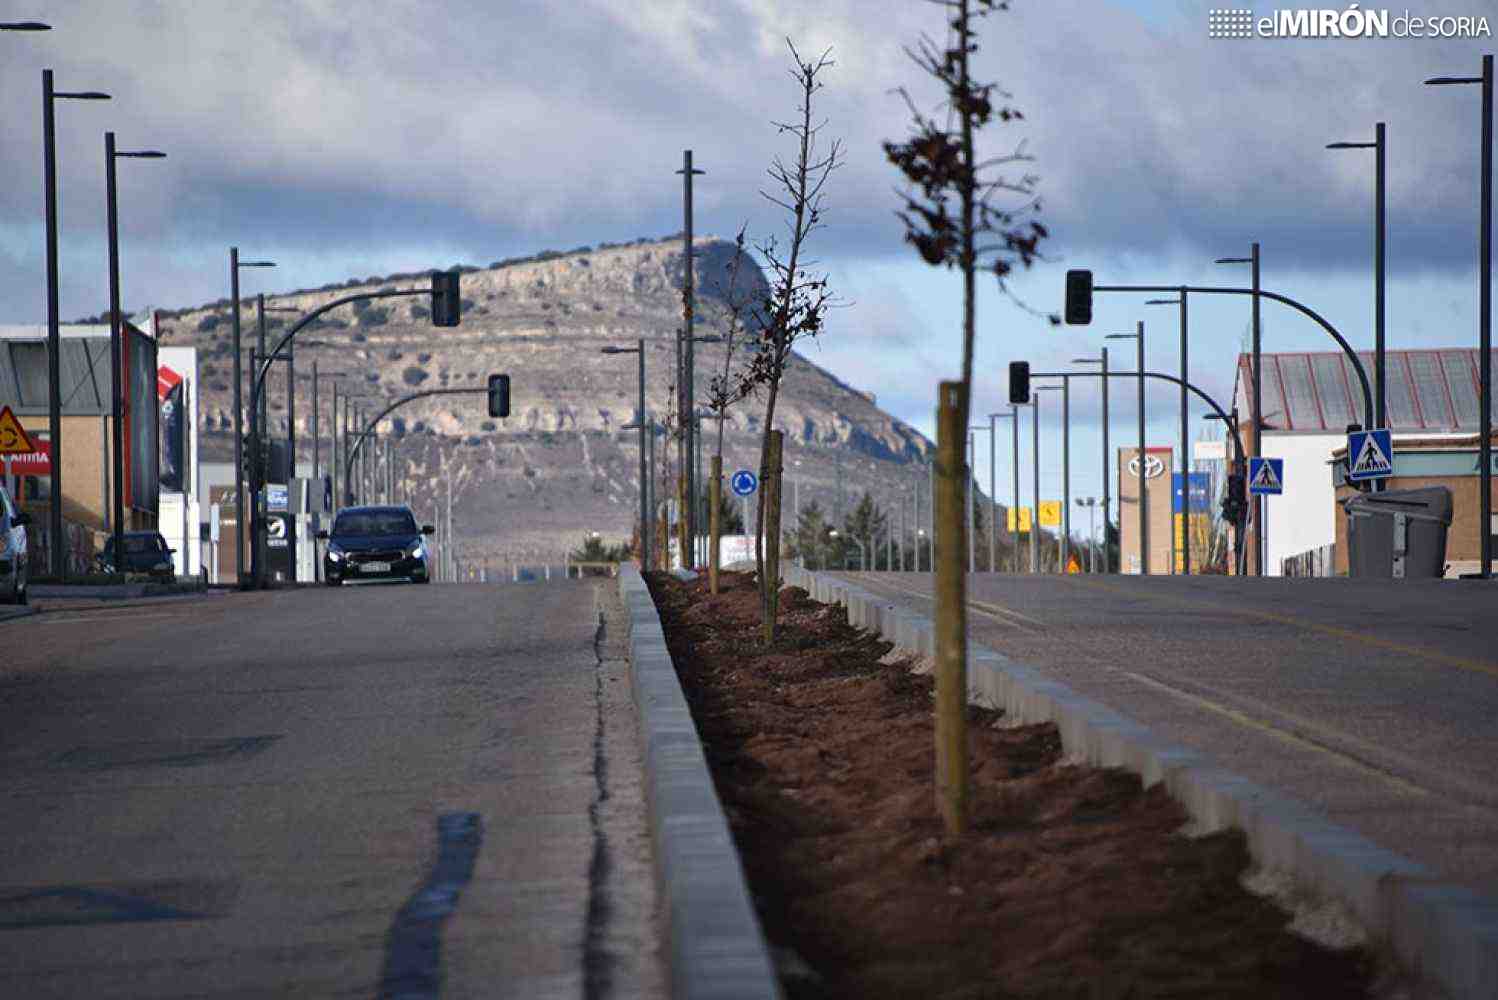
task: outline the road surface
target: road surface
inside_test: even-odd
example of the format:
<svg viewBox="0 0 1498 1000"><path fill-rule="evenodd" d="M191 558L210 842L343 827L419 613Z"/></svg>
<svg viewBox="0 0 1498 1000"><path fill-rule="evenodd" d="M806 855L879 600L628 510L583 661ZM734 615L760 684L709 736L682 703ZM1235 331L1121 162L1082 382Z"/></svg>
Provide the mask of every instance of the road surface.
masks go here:
<svg viewBox="0 0 1498 1000"><path fill-rule="evenodd" d="M624 664L595 644L598 619L592 582L554 581L548 585L345 587L216 596L148 606L48 612L0 626L6 652L0 671L0 960L6 997L382 996L553 997L638 996L662 993L638 753Z"/></svg>
<svg viewBox="0 0 1498 1000"><path fill-rule="evenodd" d="M1498 587L1458 581L1373 581L1338 579L1237 579L1224 577L1024 576L978 574L969 577L970 633L976 641L1042 672L1177 742L1202 750L1224 767L1311 804L1327 817L1456 881L1498 896ZM846 573L838 575L923 614L932 614L930 574Z"/></svg>

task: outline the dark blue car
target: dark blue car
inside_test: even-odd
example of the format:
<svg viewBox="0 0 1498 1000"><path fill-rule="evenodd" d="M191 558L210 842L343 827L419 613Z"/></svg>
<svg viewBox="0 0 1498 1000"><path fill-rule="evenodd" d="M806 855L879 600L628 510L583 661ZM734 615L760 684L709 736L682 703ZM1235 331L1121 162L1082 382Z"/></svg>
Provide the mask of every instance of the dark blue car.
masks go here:
<svg viewBox="0 0 1498 1000"><path fill-rule="evenodd" d="M159 581L170 582L175 579L174 549L169 547L161 533L150 531L122 533L123 558L116 558L113 536L105 541L102 552L96 557L100 570L109 573L124 573L148 575Z"/></svg>
<svg viewBox="0 0 1498 1000"><path fill-rule="evenodd" d="M316 537L327 541L323 564L325 582L332 587L346 581L403 579L418 583L430 582L428 550L423 536L435 532L431 525L418 527L411 508L402 506L367 506L346 508L337 514L331 531L319 531Z"/></svg>

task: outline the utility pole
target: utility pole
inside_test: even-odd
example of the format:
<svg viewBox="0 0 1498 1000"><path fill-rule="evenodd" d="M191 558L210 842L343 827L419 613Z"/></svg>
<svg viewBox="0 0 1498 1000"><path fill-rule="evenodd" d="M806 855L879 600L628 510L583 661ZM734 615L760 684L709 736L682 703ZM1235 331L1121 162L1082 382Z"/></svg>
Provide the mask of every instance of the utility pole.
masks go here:
<svg viewBox="0 0 1498 1000"><path fill-rule="evenodd" d="M695 377L694 350L694 269L692 177L706 172L694 168L692 150L683 150L683 168L676 172L683 176L684 212L684 327L681 350L682 363L679 420L684 436L680 453L681 474L686 479L684 515L687 535L695 550L696 536L697 478L694 474L697 447L695 417L694 381Z"/></svg>

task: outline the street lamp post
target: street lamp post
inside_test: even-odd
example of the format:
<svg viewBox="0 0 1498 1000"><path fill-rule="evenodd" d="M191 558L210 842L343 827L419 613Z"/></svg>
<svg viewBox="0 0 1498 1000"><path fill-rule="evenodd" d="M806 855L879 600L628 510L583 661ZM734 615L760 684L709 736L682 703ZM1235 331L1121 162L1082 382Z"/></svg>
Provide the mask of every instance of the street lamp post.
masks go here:
<svg viewBox="0 0 1498 1000"><path fill-rule="evenodd" d="M59 288L57 249L58 234L54 103L56 99L109 100L110 95L97 91L59 92L54 90L52 69L43 69L44 197L45 201L48 332L49 437L50 445L49 550L52 574L59 580L65 578L67 570L64 549L61 474L62 459ZM21 26L11 30L46 30L37 22L16 22Z"/></svg>
<svg viewBox="0 0 1498 1000"><path fill-rule="evenodd" d="M1097 497L1078 497L1075 503L1080 507L1086 507L1089 513L1088 560L1088 573L1096 573L1096 558L1097 550L1095 534L1095 512L1097 504Z"/></svg>
<svg viewBox="0 0 1498 1000"><path fill-rule="evenodd" d="M111 404L111 431L113 495L111 513L114 559L116 568L123 567L124 495L123 451L124 447L122 378L124 373L122 344L123 336L121 317L115 158L164 158L165 154L154 150L116 151L114 132L108 130L105 134L107 239L108 243L112 381Z"/></svg>
<svg viewBox="0 0 1498 1000"><path fill-rule="evenodd" d="M246 267L276 267L273 261L240 261L238 246L230 246L231 299L233 348L233 401L236 516L236 567L239 586L244 586L248 579L244 542L246 529L245 488L247 481L244 473L243 450L243 390L241 329L239 283L239 269ZM253 530L250 535L253 548Z"/></svg>
<svg viewBox="0 0 1498 1000"><path fill-rule="evenodd" d="M1491 342L1492 300L1493 136L1494 110L1494 55L1483 56L1481 77L1471 78L1438 77L1425 81L1428 85L1478 84L1482 87L1481 161L1479 243L1479 443L1479 527L1480 559L1479 578L1490 579L1492 574L1492 455L1491 446L1492 424L1492 346Z"/></svg>
<svg viewBox="0 0 1498 1000"><path fill-rule="evenodd" d="M1149 548L1147 478L1145 363L1145 329L1143 321L1138 321L1136 333L1130 334L1108 334L1105 339L1135 339L1137 347L1138 399L1137 407L1138 437L1136 461L1138 465L1138 490L1140 558L1140 575L1149 575ZM1122 509L1119 516L1122 522Z"/></svg>
<svg viewBox="0 0 1498 1000"><path fill-rule="evenodd" d="M1110 467L1108 350L1103 347L1098 358L1074 358L1072 363L1081 364L1100 363L1102 375L1101 396L1102 407L1101 416L1102 464L1102 492L1101 505L1103 510L1104 532L1102 551L1102 572L1106 574L1111 571L1111 559L1107 543L1107 529L1109 525L1110 508L1111 503L1109 467Z"/></svg>
<svg viewBox="0 0 1498 1000"><path fill-rule="evenodd" d="M1386 402L1385 307L1385 270L1386 224L1385 205L1386 124L1378 121L1375 126L1375 138L1373 142L1339 142L1328 144L1326 149L1375 149L1375 411L1378 429L1388 427Z"/></svg>
<svg viewBox="0 0 1498 1000"><path fill-rule="evenodd" d="M974 498L974 478L973 470L976 454L975 434L979 431L990 431L989 427L974 425L970 427L968 438L966 477L966 507L967 531L969 543L969 573L976 573L976 531L973 524L975 507Z"/></svg>
<svg viewBox="0 0 1498 1000"><path fill-rule="evenodd" d="M1250 430L1252 457L1261 457L1262 400L1261 329L1260 318L1261 266L1260 243L1252 242L1250 256L1246 258L1223 257L1216 260L1217 264L1249 264L1251 268L1252 322L1251 331L1251 394L1252 426ZM1266 540L1263 525L1264 506L1262 495L1254 494L1251 499L1255 538L1254 555L1255 575L1263 577ZM1382 363L1380 359L1377 379L1382 387ZM1382 311L1378 322L1382 323Z"/></svg>
<svg viewBox="0 0 1498 1000"><path fill-rule="evenodd" d="M997 573L997 525L996 474L996 451L994 445L996 438L996 424L998 419L1011 419L1013 434L1013 475L1016 530L1018 526L1018 423L1017 408L1012 405L1009 413L989 413L990 429L990 500L991 504L990 521L990 572ZM1018 554L1016 537L1015 544L1016 571Z"/></svg>
<svg viewBox="0 0 1498 1000"><path fill-rule="evenodd" d="M1040 410L1039 406L1040 392L1059 391L1065 395L1064 386L1070 381L1063 378L1063 386L1037 386L1032 388L1032 399L1034 408L1033 435L1032 447L1034 466L1035 516L1032 520L1032 555L1035 573L1040 573L1039 539L1040 500L1040 443L1039 430ZM1057 569L1064 571L1064 564Z"/></svg>
<svg viewBox="0 0 1498 1000"><path fill-rule="evenodd" d="M1189 518L1189 507L1190 447L1188 416L1188 392L1185 385L1189 380L1187 361L1188 355L1187 288L1182 285L1178 298L1146 300L1145 305L1178 305L1180 312L1180 377L1182 384L1180 388L1180 445L1181 453L1179 463L1181 480L1185 498L1183 505L1183 529L1181 535L1181 571L1183 575L1191 575L1191 565Z"/></svg>
<svg viewBox="0 0 1498 1000"><path fill-rule="evenodd" d="M637 354L638 402L638 411L635 422L638 430L639 448L641 559L642 568L647 572L650 568L651 520L648 499L647 437L646 403L645 399L646 385L645 354L644 339L638 339L636 348L624 348L613 346L601 348L601 354Z"/></svg>

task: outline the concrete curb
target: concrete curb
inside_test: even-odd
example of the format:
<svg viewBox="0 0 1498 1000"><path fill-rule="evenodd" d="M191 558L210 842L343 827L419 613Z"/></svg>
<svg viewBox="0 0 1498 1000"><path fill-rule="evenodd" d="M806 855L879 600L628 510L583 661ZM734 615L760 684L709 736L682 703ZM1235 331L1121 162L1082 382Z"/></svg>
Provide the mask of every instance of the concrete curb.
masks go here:
<svg viewBox="0 0 1498 1000"><path fill-rule="evenodd" d="M637 568L622 563L617 580L629 617L632 692L639 717L657 884L666 912L672 995L679 998L722 1000L780 998L778 979L743 876L742 867L711 778L698 734L677 678L653 601Z"/></svg>
<svg viewBox="0 0 1498 1000"><path fill-rule="evenodd" d="M156 596L168 596L203 592L205 588L195 583L173 583L169 584L140 582L127 584L102 585L35 584L28 589L32 598L67 598L122 599Z"/></svg>
<svg viewBox="0 0 1498 1000"><path fill-rule="evenodd" d="M17 606L0 607L0 623L11 620L27 617L37 613L37 608L29 605L21 605Z"/></svg>
<svg viewBox="0 0 1498 1000"><path fill-rule="evenodd" d="M1492 1000L1498 996L1498 901L1442 879L1418 863L1387 850L1351 830L1327 821L1303 804L1219 768L1204 754L1160 739L1143 726L992 650L969 644L968 699L995 707L1023 723L1055 722L1067 753L1102 767L1125 767L1141 776L1147 788L1161 781L1204 832L1236 826L1245 832L1252 855L1262 867L1287 873L1301 890L1315 898L1333 900L1345 907L1377 943L1427 986L1437 987L1455 1000ZM934 654L932 622L850 583L789 566L784 573L785 583L805 588L816 600L844 605L851 625L876 631L903 650L928 657Z"/></svg>

